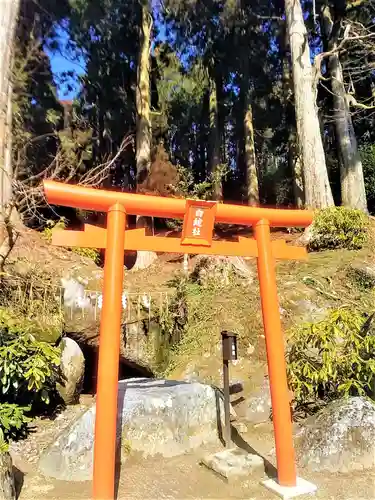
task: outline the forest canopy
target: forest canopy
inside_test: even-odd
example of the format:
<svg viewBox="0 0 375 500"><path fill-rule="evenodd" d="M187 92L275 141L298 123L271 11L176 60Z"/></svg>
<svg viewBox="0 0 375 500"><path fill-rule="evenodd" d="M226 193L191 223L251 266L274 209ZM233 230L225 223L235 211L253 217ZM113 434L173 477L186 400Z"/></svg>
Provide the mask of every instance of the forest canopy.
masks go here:
<svg viewBox="0 0 375 500"><path fill-rule="evenodd" d="M1 66L0 161L2 165L2 213L5 221L13 210L28 224L43 226L46 214L51 217L42 198L41 180L49 178L101 187L173 196L194 195L199 197L252 205L285 206L320 208L339 205L375 213L375 4L373 0L271 0L153 0L13 0L4 4L5 36L0 45Z"/></svg>

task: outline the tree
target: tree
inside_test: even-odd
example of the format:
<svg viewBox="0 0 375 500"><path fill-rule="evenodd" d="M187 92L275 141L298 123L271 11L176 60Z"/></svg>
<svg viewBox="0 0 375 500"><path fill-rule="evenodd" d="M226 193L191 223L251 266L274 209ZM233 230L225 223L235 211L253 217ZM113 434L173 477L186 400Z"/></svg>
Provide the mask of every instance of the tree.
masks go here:
<svg viewBox="0 0 375 500"><path fill-rule="evenodd" d="M244 70L240 90L242 94L243 112L243 125L245 170L246 188L246 199L249 205L259 205L259 196L258 175L256 161L252 105L251 102L251 91L249 87L250 74L249 73L249 62L248 57L244 56Z"/></svg>
<svg viewBox="0 0 375 500"><path fill-rule="evenodd" d="M326 2L321 7L320 16L322 29L326 42L326 47L328 62L328 75L331 81L333 104L333 112L340 167L341 201L344 206L361 210L367 212L367 204L362 164L357 145L357 141L351 116L344 79L343 70L340 60L339 44L344 32L349 36L350 24L346 30L343 17Z"/></svg>
<svg viewBox="0 0 375 500"><path fill-rule="evenodd" d="M213 180L213 198L218 201L222 200L223 195L222 186L222 180L220 174L220 142L218 108L218 92L216 75L214 69L209 70L209 146L209 171Z"/></svg>
<svg viewBox="0 0 375 500"><path fill-rule="evenodd" d="M151 165L152 130L151 126L150 107L151 109L150 101L151 97L150 88L150 66L151 38L153 22L151 13L149 12L148 0L141 0L140 11L139 38L139 48L137 72L136 101L136 160L137 184L142 184L149 173Z"/></svg>
<svg viewBox="0 0 375 500"><path fill-rule="evenodd" d="M288 129L288 163L289 171L292 176L292 186L294 203L297 208L303 208L305 198L303 180L303 169L301 156L299 148L296 127L295 107L293 100L293 81L290 57L290 52L289 41L286 28L286 22L281 20L278 39L279 47L279 51L282 67L282 86L283 90L282 95L283 110L285 118L285 124ZM282 14L282 6L279 6L278 12Z"/></svg>
<svg viewBox="0 0 375 500"><path fill-rule="evenodd" d="M14 207L12 204L12 183L13 179L12 162L12 94L13 90L12 83L12 68L14 53L14 40L15 36L16 22L20 7L19 0L5 0L0 3L0 30L2 34L0 38L0 191L0 269L2 269L5 260L12 246L14 236L12 225L14 221L15 213Z"/></svg>
<svg viewBox="0 0 375 500"><path fill-rule="evenodd" d="M334 204L326 166L325 156L316 104L316 97L313 87L313 75L307 31L304 21L300 0L285 0L287 28L291 51L292 65L298 141L302 153L305 194L305 203L310 208L324 208Z"/></svg>
<svg viewBox="0 0 375 500"><path fill-rule="evenodd" d="M150 81L151 77L150 68L151 46L151 40L153 21L152 15L150 11L149 0L140 0L139 39L136 94L136 173L137 187L145 182L150 173L151 163L152 132L150 112L151 108L151 100ZM137 251L137 259L133 269L144 269L150 266L157 258L156 252ZM146 217L137 217L137 227L143 227L152 232L153 230L153 219Z"/></svg>

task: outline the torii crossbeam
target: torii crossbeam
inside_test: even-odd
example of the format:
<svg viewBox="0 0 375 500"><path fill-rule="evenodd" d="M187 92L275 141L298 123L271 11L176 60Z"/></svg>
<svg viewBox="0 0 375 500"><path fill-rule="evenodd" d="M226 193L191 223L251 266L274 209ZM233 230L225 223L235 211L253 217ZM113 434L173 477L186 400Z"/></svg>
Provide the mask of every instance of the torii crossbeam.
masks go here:
<svg viewBox="0 0 375 500"><path fill-rule="evenodd" d="M270 227L307 227L313 222L313 212L305 210L287 210L231 205L218 203L115 192L49 181L44 181L44 189L47 201L51 204L96 211L107 212L107 229L86 225L83 231L54 231L52 243L56 246L105 248L103 303L100 331L95 432L93 485L93 500L114 500L119 353L121 324L124 250L151 250L160 252L257 257L259 283L268 362L277 462L278 482L281 487L295 487L297 481L290 409L283 341L276 284L275 259L307 259L307 251L303 248L286 245L285 241L271 241ZM182 238L146 236L144 229L126 230L126 215L137 215L184 219ZM212 240L215 222L253 226L255 238L240 238L233 242Z"/></svg>

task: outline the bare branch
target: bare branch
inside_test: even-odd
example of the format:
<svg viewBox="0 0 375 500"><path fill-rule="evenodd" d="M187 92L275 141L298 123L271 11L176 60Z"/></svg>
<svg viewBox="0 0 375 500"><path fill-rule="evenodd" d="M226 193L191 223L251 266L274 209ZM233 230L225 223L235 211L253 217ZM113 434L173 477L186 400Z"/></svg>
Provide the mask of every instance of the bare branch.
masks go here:
<svg viewBox="0 0 375 500"><path fill-rule="evenodd" d="M354 96L350 94L346 94L346 100L348 104L348 106L350 106L366 110L370 110L375 109L375 105L367 105L363 103L359 103L355 98Z"/></svg>
<svg viewBox="0 0 375 500"><path fill-rule="evenodd" d="M63 151L59 151L48 166L40 172L23 180L15 178L12 182L13 194L13 202L17 207L20 214L27 218L34 218L43 221L39 211L46 203L43 188L41 180L48 179L59 180L67 183L74 179L78 179L78 184L88 186L99 187L108 176L109 172L113 166L127 148L135 142L133 136L129 134L123 140L115 155L107 161L91 169L80 177L79 170L81 165L79 162L75 165L69 165Z"/></svg>

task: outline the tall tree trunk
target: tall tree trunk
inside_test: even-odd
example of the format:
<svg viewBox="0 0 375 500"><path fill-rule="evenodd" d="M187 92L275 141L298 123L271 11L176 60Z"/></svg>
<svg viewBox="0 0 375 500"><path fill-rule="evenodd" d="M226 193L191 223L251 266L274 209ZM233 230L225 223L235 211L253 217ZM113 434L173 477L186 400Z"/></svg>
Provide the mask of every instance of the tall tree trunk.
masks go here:
<svg viewBox="0 0 375 500"><path fill-rule="evenodd" d="M14 42L16 22L19 11L19 0L4 0L0 2L0 30L1 34L0 41L0 269L4 267L5 260L12 248L15 238L15 234L13 224L18 222L18 215L13 203L13 199L12 184L13 180L12 151L12 94L13 90L12 81L12 69L14 54Z"/></svg>
<svg viewBox="0 0 375 500"><path fill-rule="evenodd" d="M137 74L136 103L136 109L137 113L136 120L136 157L137 179L137 185L142 184L146 178L150 170L151 164L151 147L152 135L150 111L150 57L151 43L152 19L147 2L142 2L141 9L141 21L139 39L139 52Z"/></svg>
<svg viewBox="0 0 375 500"><path fill-rule="evenodd" d="M349 107L347 102L343 76L343 72L339 57L339 53L335 52L329 57L328 68L330 74L333 97L333 110L337 144L339 150L340 162L341 199L343 205L352 208L361 210L367 212L367 203L362 162L358 151L357 142ZM338 37L340 33L340 20L337 21L338 24L335 29L329 5L324 5L321 10L322 24L325 36L328 42L328 50L336 50L338 43Z"/></svg>
<svg viewBox="0 0 375 500"><path fill-rule="evenodd" d="M288 161L289 169L292 174L292 185L294 201L297 208L302 208L304 204L303 168L297 134L295 121L296 119L294 106L291 101L291 97L293 90L293 85L292 70L288 52L289 45L286 27L286 23L283 22L280 30L279 41L279 52L282 62L283 84L283 92L284 110L285 124L288 129Z"/></svg>
<svg viewBox="0 0 375 500"><path fill-rule="evenodd" d="M296 207L300 209L304 207L305 194L303 176L303 165L299 147L298 142L298 138L295 129L292 127L288 135L288 162L290 171L292 171L293 175L293 194Z"/></svg>
<svg viewBox="0 0 375 500"><path fill-rule="evenodd" d="M225 95L223 73L219 70L216 75L216 84L218 107L218 132L219 136L220 158L220 164L227 164L226 138L225 105Z"/></svg>
<svg viewBox="0 0 375 500"><path fill-rule="evenodd" d="M209 138L210 151L209 160L209 169L213 179L213 198L216 200L222 200L222 181L219 170L220 162L220 140L218 118L218 107L217 90L215 77L212 73L210 76L209 97L209 125L210 129Z"/></svg>
<svg viewBox="0 0 375 500"><path fill-rule="evenodd" d="M252 108L251 101L251 91L249 87L250 78L249 77L249 62L248 57L245 56L243 63L243 71L240 89L240 102L242 106L243 127L244 177L246 188L246 200L249 205L260 205L259 192L258 175L256 161Z"/></svg>
<svg viewBox="0 0 375 500"><path fill-rule="evenodd" d="M334 204L331 188L329 182L316 104L316 97L313 88L313 76L307 32L304 22L300 0L285 0L286 15L288 36L291 49L296 115L298 141L302 154L306 205L310 208L324 208Z"/></svg>
<svg viewBox="0 0 375 500"><path fill-rule="evenodd" d="M136 176L137 186L140 186L146 179L150 172L151 164L151 153L152 133L150 111L150 103L151 99L150 86L150 67L151 35L153 22L149 7L148 0L142 0L141 9L141 16L139 32L139 52L137 74L136 104ZM135 270L144 269L150 266L158 257L155 252L138 251L136 263L133 268ZM142 228L146 228L149 233L153 233L153 219L148 217L137 217L137 227Z"/></svg>
<svg viewBox="0 0 375 500"><path fill-rule="evenodd" d="M250 205L259 205L259 194L258 175L256 161L254 135L253 120L252 109L249 92L249 89L245 88L244 91L244 118L243 122L244 140L245 179L246 185L246 193L247 203ZM247 78L247 86L249 80Z"/></svg>

